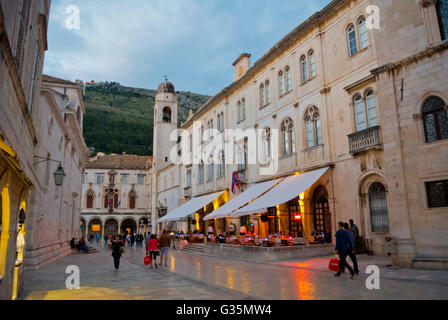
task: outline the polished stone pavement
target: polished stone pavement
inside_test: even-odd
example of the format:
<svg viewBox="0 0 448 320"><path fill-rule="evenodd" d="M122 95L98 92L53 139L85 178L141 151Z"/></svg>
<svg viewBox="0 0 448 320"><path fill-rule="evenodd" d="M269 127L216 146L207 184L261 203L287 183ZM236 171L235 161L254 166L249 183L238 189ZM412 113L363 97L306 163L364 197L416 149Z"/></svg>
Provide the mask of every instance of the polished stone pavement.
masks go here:
<svg viewBox="0 0 448 320"><path fill-rule="evenodd" d="M208 299L215 300L256 299L396 299L448 299L448 271L437 271L402 269L395 269L387 267L390 262L388 257L375 257L359 256L361 275L351 280L347 274L340 278L335 278L327 268L330 257L267 263L256 263L216 258L203 255L171 251L168 260L168 266L153 270L143 265L144 248L127 248L121 260L120 272L116 273L113 267L113 260L108 251L102 250L98 253L86 255L80 254L71 255L34 271L27 271L25 277L25 289L20 299L38 300L42 299L83 300L127 299L196 300ZM66 277L65 270L68 265L77 265L80 269L81 290L68 290L65 286ZM380 290L367 290L365 283L368 276L365 272L368 265L377 265L380 269Z"/></svg>

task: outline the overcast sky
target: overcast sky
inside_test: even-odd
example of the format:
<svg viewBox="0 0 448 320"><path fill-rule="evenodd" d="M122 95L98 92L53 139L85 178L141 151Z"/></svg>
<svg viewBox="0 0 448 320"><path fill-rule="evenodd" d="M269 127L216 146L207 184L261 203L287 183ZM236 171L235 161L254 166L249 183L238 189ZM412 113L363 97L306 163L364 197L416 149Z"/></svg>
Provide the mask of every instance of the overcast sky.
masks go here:
<svg viewBox="0 0 448 320"><path fill-rule="evenodd" d="M322 9L331 0L126 0L52 0L48 36L49 49L46 54L44 73L70 80L115 81L127 86L154 89L167 75L169 80L174 83L177 90L213 95L217 93L233 81L233 71L232 62L243 52L252 53L252 64L285 35L317 11ZM71 30L66 27L66 8L72 4L76 4L80 11L80 30Z"/></svg>

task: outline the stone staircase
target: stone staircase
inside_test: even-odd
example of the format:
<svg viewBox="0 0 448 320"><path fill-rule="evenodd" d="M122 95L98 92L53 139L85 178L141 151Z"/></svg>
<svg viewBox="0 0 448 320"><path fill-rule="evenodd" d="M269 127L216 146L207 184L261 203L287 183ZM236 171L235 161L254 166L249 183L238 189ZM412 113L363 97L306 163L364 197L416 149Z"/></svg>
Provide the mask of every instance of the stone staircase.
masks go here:
<svg viewBox="0 0 448 320"><path fill-rule="evenodd" d="M191 253L202 254L205 252L204 248L204 244L189 244L189 245L184 247L183 249L179 250L180 252Z"/></svg>
<svg viewBox="0 0 448 320"><path fill-rule="evenodd" d="M89 252L87 254L97 253L100 251L95 247L91 246L87 247L89 248ZM78 251L77 249L71 249L71 253L74 254L86 254L85 252L81 250L82 251Z"/></svg>

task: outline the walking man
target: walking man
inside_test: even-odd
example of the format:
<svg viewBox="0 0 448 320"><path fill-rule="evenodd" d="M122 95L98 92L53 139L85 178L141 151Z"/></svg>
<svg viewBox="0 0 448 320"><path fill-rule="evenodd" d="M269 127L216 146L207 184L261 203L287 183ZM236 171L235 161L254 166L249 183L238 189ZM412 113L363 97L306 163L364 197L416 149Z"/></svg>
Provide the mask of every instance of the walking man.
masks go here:
<svg viewBox="0 0 448 320"><path fill-rule="evenodd" d="M359 272L357 260L355 253L355 242L353 232L349 229L349 225L348 223L344 223L344 230L347 232L349 240L349 246L347 250L347 255L350 257L353 264L353 267L355 274L359 275Z"/></svg>
<svg viewBox="0 0 448 320"><path fill-rule="evenodd" d="M171 240L171 239L166 230L163 230L163 232L161 236L159 241L159 245L161 256L160 261L160 265L162 265L163 258L165 258L165 267L167 267L167 258L169 251Z"/></svg>
<svg viewBox="0 0 448 320"><path fill-rule="evenodd" d="M351 279L355 278L354 277L354 271L352 267L346 262L347 252L349 245L350 241L348 235L346 231L344 231L344 223L339 221L338 226L338 230L336 233L336 239L335 254L338 254L340 260L339 265L339 269L338 273L335 274L336 278L341 276L341 272L345 269L346 266L348 270L349 270L351 275Z"/></svg>

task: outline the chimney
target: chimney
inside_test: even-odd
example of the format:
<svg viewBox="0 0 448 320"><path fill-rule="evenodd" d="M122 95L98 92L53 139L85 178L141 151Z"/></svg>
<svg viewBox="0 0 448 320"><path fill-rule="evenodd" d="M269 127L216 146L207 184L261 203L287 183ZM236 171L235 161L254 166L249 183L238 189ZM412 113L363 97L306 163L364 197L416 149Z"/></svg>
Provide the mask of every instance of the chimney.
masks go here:
<svg viewBox="0 0 448 320"><path fill-rule="evenodd" d="M244 76L251 66L251 54L246 53L242 53L235 61L233 64L235 71L234 82L238 81L242 76Z"/></svg>

